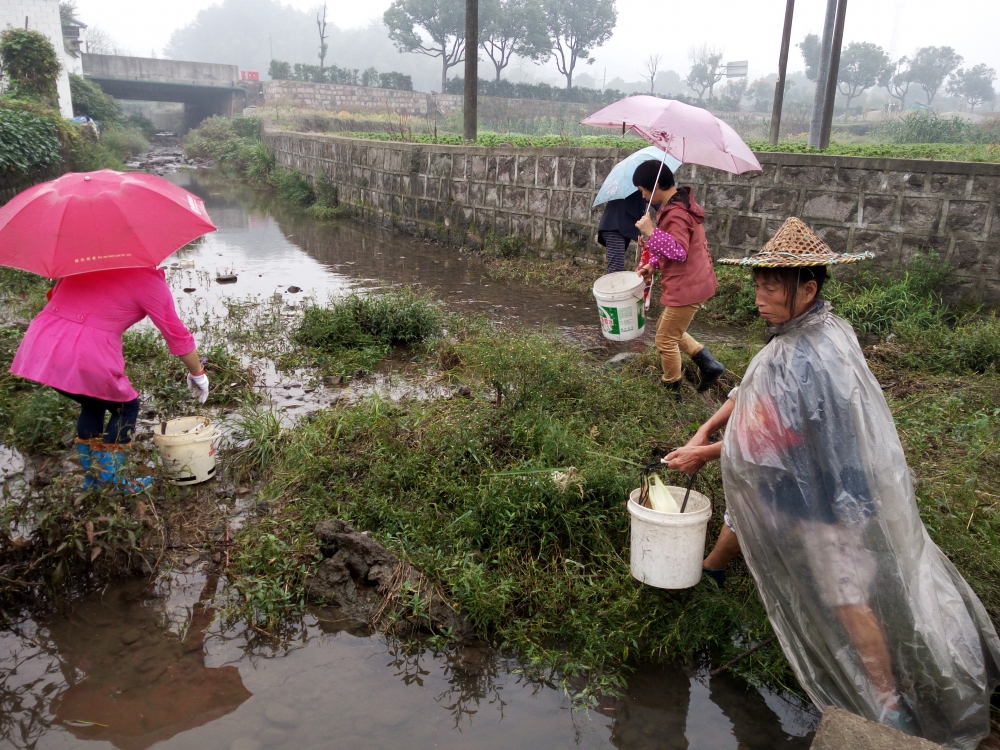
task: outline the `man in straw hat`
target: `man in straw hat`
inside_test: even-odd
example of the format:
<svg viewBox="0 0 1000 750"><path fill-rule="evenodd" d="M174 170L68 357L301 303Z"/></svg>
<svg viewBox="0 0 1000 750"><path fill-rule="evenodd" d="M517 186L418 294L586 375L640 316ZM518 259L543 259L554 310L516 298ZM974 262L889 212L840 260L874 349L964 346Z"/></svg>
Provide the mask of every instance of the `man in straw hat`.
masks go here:
<svg viewBox="0 0 1000 750"><path fill-rule="evenodd" d="M928 536L919 516L910 474L889 408L848 323L834 315L820 295L829 266L859 262L871 254L836 254L798 218L790 218L756 256L719 262L751 267L758 311L771 325L769 341L751 362L741 384L686 445L665 457L670 466L692 474L710 460L720 459L727 503L726 524L704 566L719 581L728 561L742 551L782 647L802 686L820 709L831 704L952 748L974 748L989 732L990 696L1000 680L1000 640L984 607L956 569ZM709 443L709 437L728 424L723 442Z"/></svg>

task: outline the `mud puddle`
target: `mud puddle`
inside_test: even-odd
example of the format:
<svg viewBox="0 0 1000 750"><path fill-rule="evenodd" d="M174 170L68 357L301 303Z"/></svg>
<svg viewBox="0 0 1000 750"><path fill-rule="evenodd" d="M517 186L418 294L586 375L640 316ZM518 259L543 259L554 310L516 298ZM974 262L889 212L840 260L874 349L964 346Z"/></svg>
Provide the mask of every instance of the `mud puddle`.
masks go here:
<svg viewBox="0 0 1000 750"><path fill-rule="evenodd" d="M225 582L195 565L152 583L138 579L110 585L49 618L25 619L0 637L0 746L15 748L194 748L216 750L423 747L663 748L719 750L742 748L807 748L817 721L815 714L773 693L760 693L734 678L716 678L670 666L645 666L633 677L626 695L589 711L573 710L570 699L550 684L525 678L519 663L480 643L471 643L441 652L378 635L331 609L316 609L274 638L242 625L227 627L216 615L216 599Z"/></svg>

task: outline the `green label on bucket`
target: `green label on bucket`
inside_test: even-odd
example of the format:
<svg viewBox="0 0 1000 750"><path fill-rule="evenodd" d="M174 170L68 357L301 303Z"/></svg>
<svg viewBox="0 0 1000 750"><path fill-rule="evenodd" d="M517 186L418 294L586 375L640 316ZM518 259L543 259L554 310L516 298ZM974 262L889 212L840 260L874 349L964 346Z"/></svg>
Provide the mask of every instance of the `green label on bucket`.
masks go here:
<svg viewBox="0 0 1000 750"><path fill-rule="evenodd" d="M599 315L604 332L609 334L616 335L620 335L620 326L618 316L618 309L613 307L607 307L599 306Z"/></svg>

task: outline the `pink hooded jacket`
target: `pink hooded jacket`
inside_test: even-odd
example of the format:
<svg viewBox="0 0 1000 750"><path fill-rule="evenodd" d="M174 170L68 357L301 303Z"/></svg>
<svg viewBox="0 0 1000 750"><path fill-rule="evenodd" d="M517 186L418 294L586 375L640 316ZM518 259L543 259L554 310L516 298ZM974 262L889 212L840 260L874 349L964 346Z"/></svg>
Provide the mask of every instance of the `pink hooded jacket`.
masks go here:
<svg viewBox="0 0 1000 750"><path fill-rule="evenodd" d="M195 350L194 338L179 317L163 270L155 268L132 268L88 273L66 277L58 281L49 302L31 323L17 351L10 369L11 373L69 393L89 396L113 402L127 402L139 396L125 375L125 365L122 348L122 333L133 325L148 316L163 335L172 354L183 355Z"/></svg>

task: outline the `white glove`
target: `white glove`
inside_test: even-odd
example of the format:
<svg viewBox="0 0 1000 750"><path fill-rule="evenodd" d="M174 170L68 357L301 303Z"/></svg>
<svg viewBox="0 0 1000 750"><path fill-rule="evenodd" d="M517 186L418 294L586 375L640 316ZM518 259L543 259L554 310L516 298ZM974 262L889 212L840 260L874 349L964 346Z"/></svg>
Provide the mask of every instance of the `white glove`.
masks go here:
<svg viewBox="0 0 1000 750"><path fill-rule="evenodd" d="M197 399L198 403L202 405L206 403L209 393L209 380L204 369L198 375L187 374L187 383L193 397Z"/></svg>

